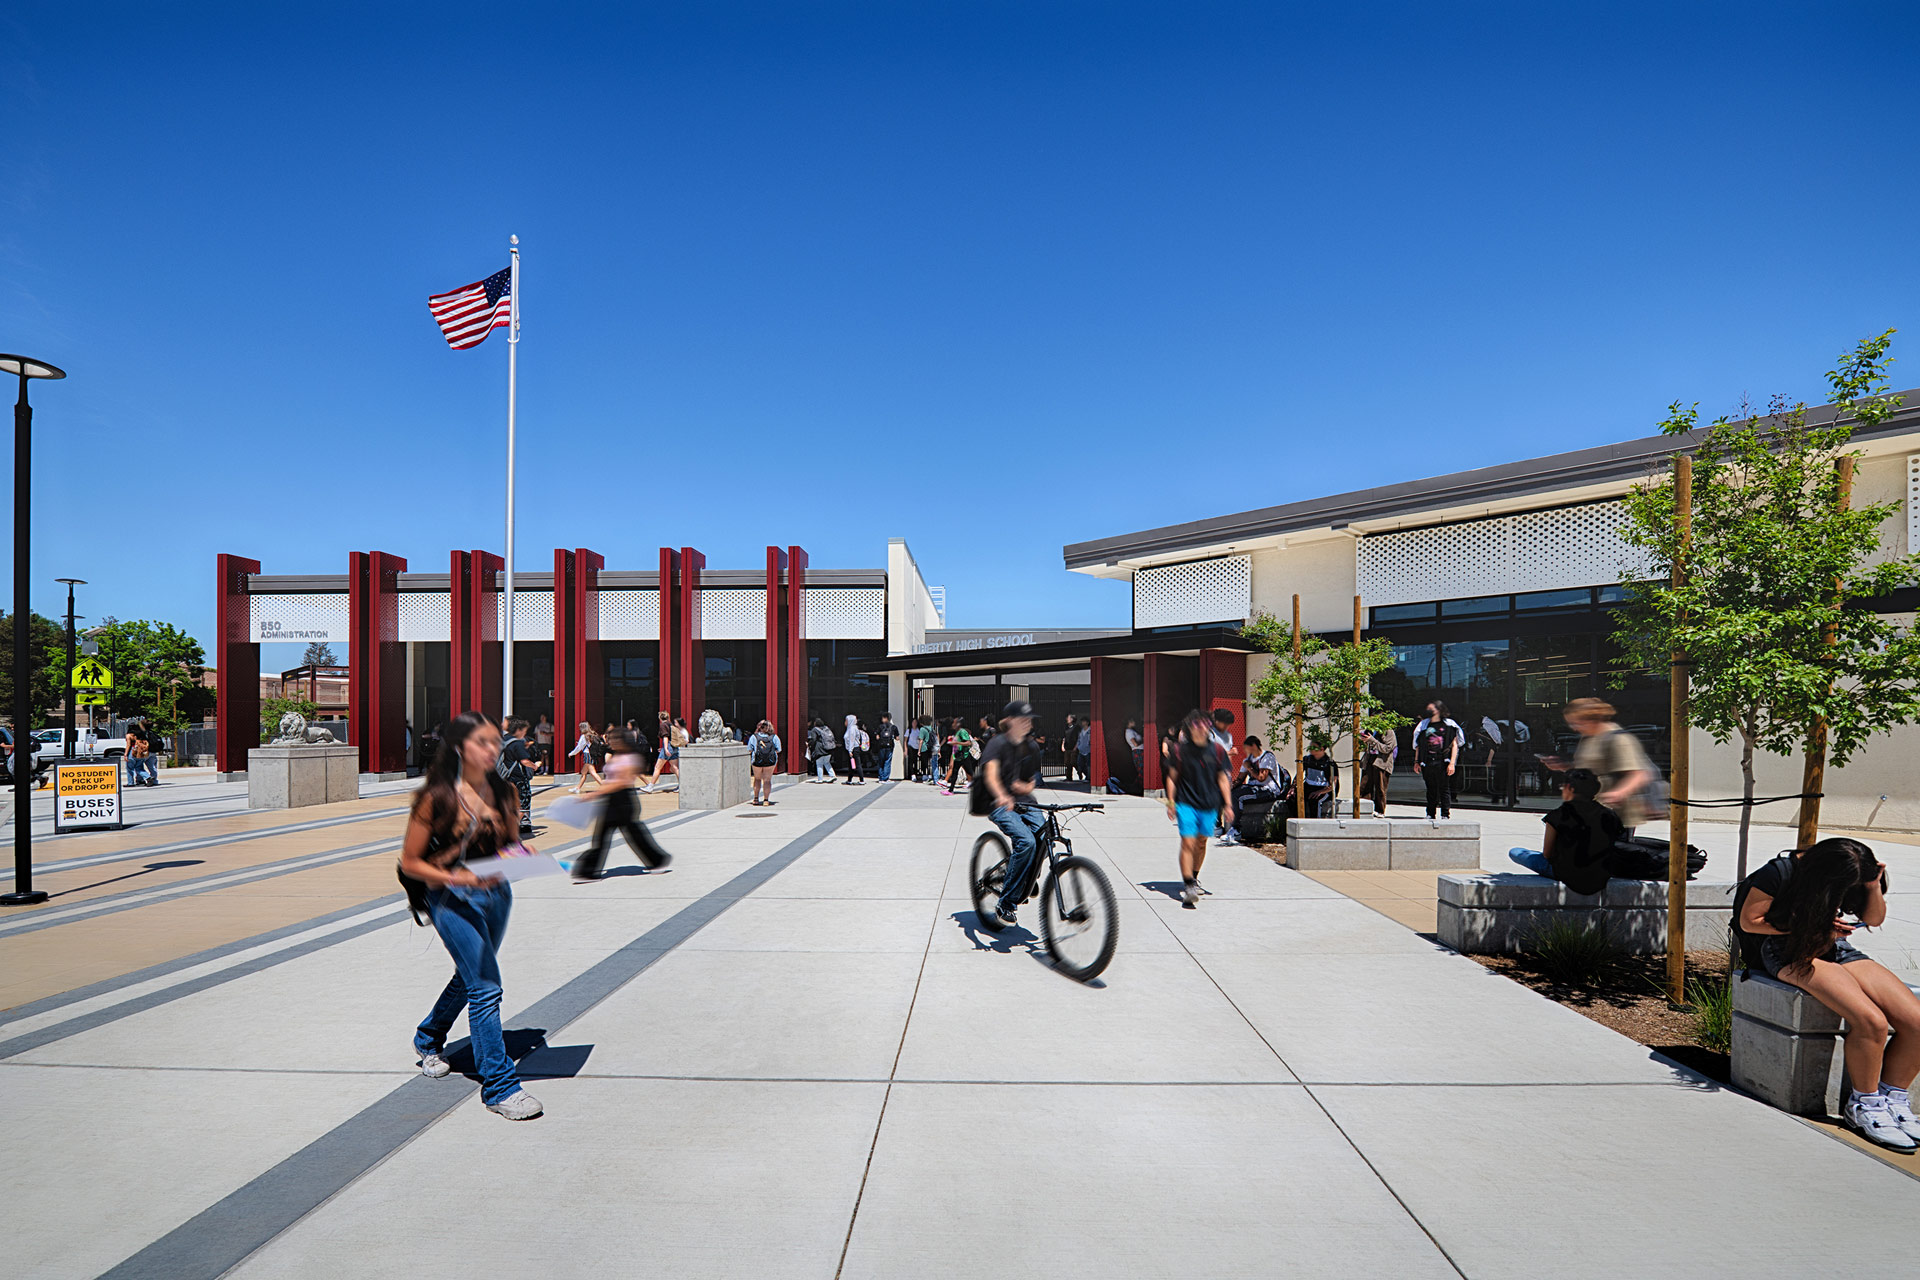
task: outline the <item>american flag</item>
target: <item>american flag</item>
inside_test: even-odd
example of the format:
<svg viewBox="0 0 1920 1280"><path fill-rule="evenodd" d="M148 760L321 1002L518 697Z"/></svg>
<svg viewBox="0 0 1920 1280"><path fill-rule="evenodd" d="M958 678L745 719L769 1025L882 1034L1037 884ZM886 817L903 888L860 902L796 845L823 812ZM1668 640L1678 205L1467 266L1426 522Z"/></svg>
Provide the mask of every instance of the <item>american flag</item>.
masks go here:
<svg viewBox="0 0 1920 1280"><path fill-rule="evenodd" d="M429 308L452 349L464 349L477 345L485 339L492 329L509 325L511 320L510 269L503 269L481 281L429 298Z"/></svg>

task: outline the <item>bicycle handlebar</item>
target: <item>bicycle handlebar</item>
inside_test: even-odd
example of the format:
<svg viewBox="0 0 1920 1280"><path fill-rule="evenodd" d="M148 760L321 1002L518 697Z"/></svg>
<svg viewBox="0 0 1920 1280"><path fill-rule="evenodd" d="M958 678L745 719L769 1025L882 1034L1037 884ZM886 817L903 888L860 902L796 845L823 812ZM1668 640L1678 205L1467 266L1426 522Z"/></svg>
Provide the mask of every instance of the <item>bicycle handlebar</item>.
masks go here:
<svg viewBox="0 0 1920 1280"><path fill-rule="evenodd" d="M1103 803L1080 803L1082 804L1063 805L1035 804L1026 806L1050 812L1077 811L1103 811L1105 807Z"/></svg>

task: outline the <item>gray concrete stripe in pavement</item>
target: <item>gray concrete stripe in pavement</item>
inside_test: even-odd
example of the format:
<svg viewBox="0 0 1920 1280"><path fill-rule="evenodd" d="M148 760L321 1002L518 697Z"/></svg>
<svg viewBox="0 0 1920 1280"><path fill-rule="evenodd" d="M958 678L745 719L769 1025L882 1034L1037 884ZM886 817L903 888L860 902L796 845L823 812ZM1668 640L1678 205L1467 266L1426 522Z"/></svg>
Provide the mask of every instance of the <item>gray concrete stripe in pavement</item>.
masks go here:
<svg viewBox="0 0 1920 1280"><path fill-rule="evenodd" d="M162 1280L224 1274L473 1096L478 1084L451 1078L436 1082L417 1076L103 1274L99 1280ZM848 804L759 862L639 936L510 1019L510 1024L539 1027L551 1037L600 1003L813 848L887 792L878 788Z"/></svg>
<svg viewBox="0 0 1920 1280"><path fill-rule="evenodd" d="M49 863L36 863L33 870L36 876L116 862L155 857L259 839L311 831L404 814L408 810L404 806L359 814L266 827L247 832L229 833L147 846L138 849L78 857ZM12 879L15 871L9 866L0 872L0 879Z"/></svg>

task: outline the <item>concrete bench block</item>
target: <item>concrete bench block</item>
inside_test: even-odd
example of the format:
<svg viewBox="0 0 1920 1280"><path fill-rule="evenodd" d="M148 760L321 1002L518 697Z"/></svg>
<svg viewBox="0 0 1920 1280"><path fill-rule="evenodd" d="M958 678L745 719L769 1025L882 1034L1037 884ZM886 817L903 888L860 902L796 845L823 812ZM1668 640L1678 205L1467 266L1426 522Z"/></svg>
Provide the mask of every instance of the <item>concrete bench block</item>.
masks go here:
<svg viewBox="0 0 1920 1280"><path fill-rule="evenodd" d="M1524 871L1473 875L1453 875L1440 878L1439 899L1464 906L1501 908L1558 906L1664 910L1668 901L1666 882L1613 879L1597 894L1577 894L1560 882ZM1696 881L1687 883L1685 897L1687 909L1731 909L1734 886L1728 883Z"/></svg>
<svg viewBox="0 0 1920 1280"><path fill-rule="evenodd" d="M1289 839L1298 836L1314 838L1389 840L1391 832L1390 821L1378 819L1304 818L1290 817L1287 821L1287 832Z"/></svg>
<svg viewBox="0 0 1920 1280"><path fill-rule="evenodd" d="M1403 818L1388 818L1391 838L1396 841L1437 840L1470 841L1479 842L1482 828L1477 821L1447 819Z"/></svg>
<svg viewBox="0 0 1920 1280"><path fill-rule="evenodd" d="M1447 875L1439 878L1436 928L1441 941L1457 950L1481 953L1518 953L1530 948L1539 934L1550 925L1567 920L1601 928L1622 948L1632 954L1654 954L1665 950L1667 917L1664 884L1614 880L1600 894L1576 894L1559 882L1522 872L1476 875ZM1689 885L1686 926L1688 938L1717 945L1731 921L1731 885Z"/></svg>
<svg viewBox="0 0 1920 1280"><path fill-rule="evenodd" d="M1838 1037L1832 1033L1796 1033L1750 1017L1736 1010L1731 1029L1731 1080L1734 1085L1773 1106L1792 1114L1825 1115L1838 1107L1837 1088L1833 1079L1840 1056Z"/></svg>
<svg viewBox="0 0 1920 1280"><path fill-rule="evenodd" d="M1837 1034L1845 1030L1844 1020L1804 990L1754 970L1742 979L1736 971L1732 989L1734 1010L1748 1017L1792 1032Z"/></svg>
<svg viewBox="0 0 1920 1280"><path fill-rule="evenodd" d="M1428 870L1439 871L1477 869L1480 864L1480 844L1478 839L1450 840L1423 839L1406 840L1396 837L1391 840L1390 867L1396 870Z"/></svg>
<svg viewBox="0 0 1920 1280"><path fill-rule="evenodd" d="M1390 870L1390 848L1388 840L1367 838L1349 839L1331 839L1323 837L1291 836L1286 843L1288 866L1296 870L1311 871L1340 870Z"/></svg>

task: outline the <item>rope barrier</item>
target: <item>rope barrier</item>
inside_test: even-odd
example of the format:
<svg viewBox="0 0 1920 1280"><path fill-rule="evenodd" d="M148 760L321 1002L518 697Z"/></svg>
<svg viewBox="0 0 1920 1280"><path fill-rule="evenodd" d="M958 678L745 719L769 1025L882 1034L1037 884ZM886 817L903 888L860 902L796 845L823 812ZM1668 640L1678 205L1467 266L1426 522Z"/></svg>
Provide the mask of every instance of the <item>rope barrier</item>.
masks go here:
<svg viewBox="0 0 1920 1280"><path fill-rule="evenodd" d="M1736 807L1747 807L1780 802L1819 798L1823 798L1824 793L1802 793L1798 794L1767 797L1700 800L1684 800L1669 798L1668 802L1670 806L1697 808Z"/></svg>

